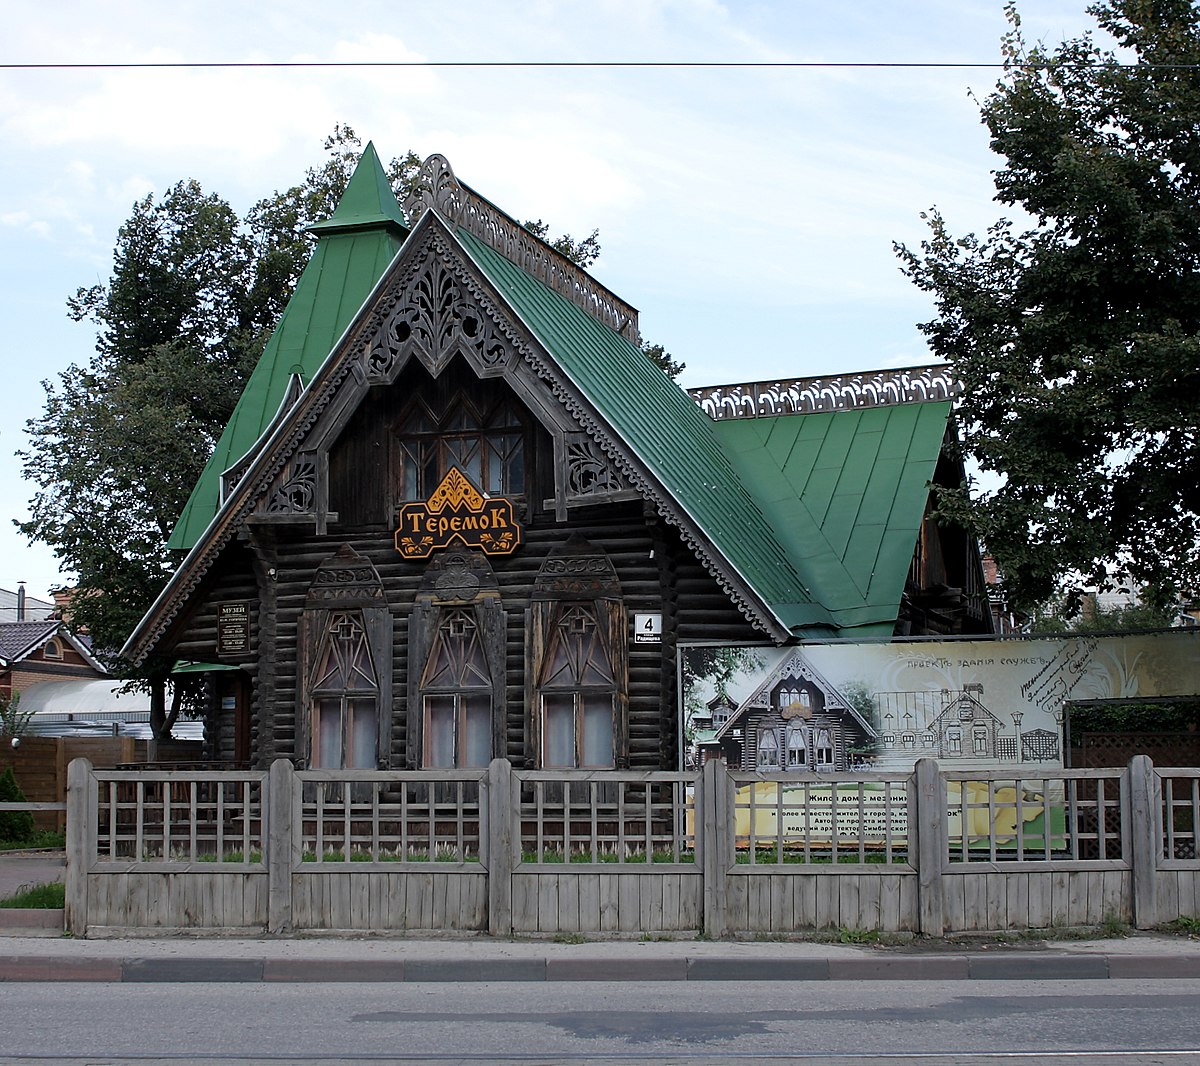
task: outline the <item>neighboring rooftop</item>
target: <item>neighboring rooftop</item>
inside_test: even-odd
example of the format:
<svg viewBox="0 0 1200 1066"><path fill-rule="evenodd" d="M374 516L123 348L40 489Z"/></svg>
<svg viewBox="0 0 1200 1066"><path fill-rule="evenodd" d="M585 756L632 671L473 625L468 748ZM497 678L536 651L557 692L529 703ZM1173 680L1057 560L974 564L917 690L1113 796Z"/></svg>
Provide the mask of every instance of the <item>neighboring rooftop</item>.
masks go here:
<svg viewBox="0 0 1200 1066"><path fill-rule="evenodd" d="M57 609L56 604L28 595L24 589L24 584L20 583L16 591L0 588L0 622L39 621L50 617Z"/></svg>

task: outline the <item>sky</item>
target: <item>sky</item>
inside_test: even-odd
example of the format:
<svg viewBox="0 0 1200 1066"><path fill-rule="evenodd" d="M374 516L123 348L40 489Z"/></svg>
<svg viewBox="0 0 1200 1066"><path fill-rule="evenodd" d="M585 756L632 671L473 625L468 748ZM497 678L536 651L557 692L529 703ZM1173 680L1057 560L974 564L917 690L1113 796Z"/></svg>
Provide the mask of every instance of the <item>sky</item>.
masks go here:
<svg viewBox="0 0 1200 1066"><path fill-rule="evenodd" d="M288 2L113 0L103 3L12 4L0 46L0 495L0 589L25 581L32 596L71 581L46 545L29 545L15 528L36 488L21 476L26 424L44 405L43 382L91 359L96 332L67 318L67 297L109 277L117 231L137 199L192 177L241 212L323 160L322 143L337 123L348 123L386 159L411 151L445 154L459 177L514 217L545 219L554 234L600 232L602 254L591 273L639 310L642 334L688 365L679 383L691 387L921 365L932 361L917 324L933 316L932 301L901 274L892 242L917 246L926 232L922 212L939 207L956 234L982 230L1006 211L993 201L992 156L977 108L997 79L997 70L836 66L788 69L471 67L224 69L13 69L15 64L588 61L994 64L1005 25L1002 0L512 0ZM1082 0L1018 0L1026 40L1052 43L1094 27Z"/></svg>

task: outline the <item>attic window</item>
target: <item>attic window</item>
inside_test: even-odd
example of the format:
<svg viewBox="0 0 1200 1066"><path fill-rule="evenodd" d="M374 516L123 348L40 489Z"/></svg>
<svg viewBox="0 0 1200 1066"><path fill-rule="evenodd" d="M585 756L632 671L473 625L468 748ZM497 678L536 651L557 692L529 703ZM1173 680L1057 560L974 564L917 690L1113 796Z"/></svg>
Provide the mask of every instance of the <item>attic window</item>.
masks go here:
<svg viewBox="0 0 1200 1066"><path fill-rule="evenodd" d="M52 638L44 645L43 652L43 659L63 660L63 648L61 642L56 638Z"/></svg>
<svg viewBox="0 0 1200 1066"><path fill-rule="evenodd" d="M514 405L505 398L490 404L476 404L470 397L460 394L450 400L439 414L420 399L412 405L401 420L401 432L397 439L398 454L396 463L397 497L407 502L427 499L452 467L457 467L481 490L489 495L520 496L525 492L525 428Z"/></svg>

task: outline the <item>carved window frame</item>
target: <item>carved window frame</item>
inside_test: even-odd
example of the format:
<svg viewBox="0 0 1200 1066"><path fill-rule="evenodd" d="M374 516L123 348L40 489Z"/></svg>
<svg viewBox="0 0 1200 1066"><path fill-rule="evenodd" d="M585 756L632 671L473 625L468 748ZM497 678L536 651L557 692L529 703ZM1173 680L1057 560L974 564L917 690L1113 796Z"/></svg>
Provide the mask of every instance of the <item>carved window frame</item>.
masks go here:
<svg viewBox="0 0 1200 1066"><path fill-rule="evenodd" d="M506 662L507 614L502 605L496 580L486 557L478 552L453 550L434 557L427 569L408 621L408 657L406 761L410 768L426 768L429 755L426 714L426 695L444 695L454 690L442 685L424 685L427 667L443 626L456 613L466 614L476 628L490 677L490 759L507 755L507 666ZM457 738L455 744L455 766L462 766Z"/></svg>
<svg viewBox="0 0 1200 1066"><path fill-rule="evenodd" d="M386 604L380 579L371 562L344 544L336 554L326 559L318 568L308 592L298 625L297 658L298 679L295 724L294 758L300 766L311 766L313 761L316 700L330 694L320 688L317 674L331 630L348 617L361 626L375 675L376 736L374 768L388 769L390 762L390 741L393 715L392 694L393 619Z"/></svg>
<svg viewBox="0 0 1200 1066"><path fill-rule="evenodd" d="M612 769L617 765L618 752L617 707L621 683L619 658L615 650L611 623L612 605L604 601L564 601L544 606L545 648L538 669L536 688L536 712L539 722L538 766L549 768ZM550 758L549 725L551 703L559 704L555 714L570 719L570 761ZM607 758L594 759L588 718L601 709L608 719Z"/></svg>
<svg viewBox="0 0 1200 1066"><path fill-rule="evenodd" d="M604 550L575 535L545 560L536 579L526 627L526 714L527 762L536 768L546 767L546 695L560 695L573 690L565 686L543 683L558 639L557 628L574 612L583 612L592 619L613 679L611 687L585 684L575 689L581 696L611 693L612 717L612 760L603 766L584 766L581 698L575 698L575 767L594 769L625 769L629 763L628 724L629 665L628 660L628 617L613 566Z"/></svg>

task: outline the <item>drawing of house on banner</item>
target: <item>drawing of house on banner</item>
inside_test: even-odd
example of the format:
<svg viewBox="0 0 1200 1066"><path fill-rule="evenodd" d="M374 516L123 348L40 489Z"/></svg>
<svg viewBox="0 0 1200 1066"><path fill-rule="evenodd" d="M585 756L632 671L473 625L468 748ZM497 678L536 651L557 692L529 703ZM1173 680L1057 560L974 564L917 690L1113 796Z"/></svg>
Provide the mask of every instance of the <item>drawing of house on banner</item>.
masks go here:
<svg viewBox="0 0 1200 1066"><path fill-rule="evenodd" d="M879 735L864 715L808 662L800 650L793 650L733 712L704 747L707 753L723 752L728 765L748 771L838 772L848 770L859 762L859 753L875 745Z"/></svg>
<svg viewBox="0 0 1200 1066"><path fill-rule="evenodd" d="M983 684L967 683L959 690L880 692L874 695L880 726L877 761L880 768L906 767L918 758L931 757L944 761L1031 762L1054 761L1060 757L1059 734L1045 729L1021 731L1022 713L1013 711L1011 727L1007 725L985 705Z"/></svg>

